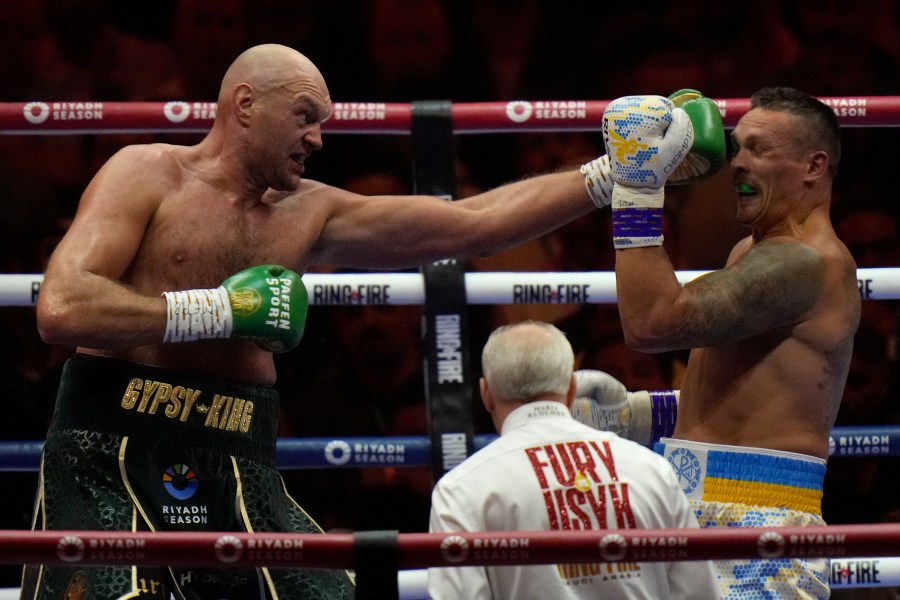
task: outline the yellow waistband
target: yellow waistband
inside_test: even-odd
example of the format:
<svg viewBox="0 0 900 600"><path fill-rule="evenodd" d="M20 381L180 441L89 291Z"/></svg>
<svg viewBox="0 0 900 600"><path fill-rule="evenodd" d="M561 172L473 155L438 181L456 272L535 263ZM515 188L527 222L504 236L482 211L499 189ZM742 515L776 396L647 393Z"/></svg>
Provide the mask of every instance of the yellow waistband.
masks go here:
<svg viewBox="0 0 900 600"><path fill-rule="evenodd" d="M821 516L821 500L823 495L821 490L778 484L711 477L705 477L702 501L707 502L722 502L764 506L780 507L815 514Z"/></svg>

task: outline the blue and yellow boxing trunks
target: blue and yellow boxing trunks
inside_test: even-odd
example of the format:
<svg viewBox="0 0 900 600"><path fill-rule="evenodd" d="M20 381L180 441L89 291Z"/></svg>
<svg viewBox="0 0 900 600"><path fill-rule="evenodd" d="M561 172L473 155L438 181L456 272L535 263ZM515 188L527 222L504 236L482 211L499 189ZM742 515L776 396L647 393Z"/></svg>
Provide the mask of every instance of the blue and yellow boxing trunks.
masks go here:
<svg viewBox="0 0 900 600"><path fill-rule="evenodd" d="M701 527L777 527L826 525L821 515L821 502L826 462L818 458L801 454L757 448L718 445L667 438L662 438L654 449L670 462L685 493L694 507ZM787 559L714 561L721 598L729 600L812 599L826 600L829 596L827 559Z"/></svg>
<svg viewBox="0 0 900 600"><path fill-rule="evenodd" d="M289 496L274 465L277 424L278 395L273 389L248 386L214 378L190 376L169 370L112 359L78 354L65 364L53 420L44 445L33 528L47 530L171 531L211 531L319 533L321 529ZM126 598L264 600L295 598L307 600L348 599L354 596L353 582L345 571L253 568L205 569L175 566L165 567L119 566L95 567L34 565L25 567L21 599L113 600Z"/></svg>

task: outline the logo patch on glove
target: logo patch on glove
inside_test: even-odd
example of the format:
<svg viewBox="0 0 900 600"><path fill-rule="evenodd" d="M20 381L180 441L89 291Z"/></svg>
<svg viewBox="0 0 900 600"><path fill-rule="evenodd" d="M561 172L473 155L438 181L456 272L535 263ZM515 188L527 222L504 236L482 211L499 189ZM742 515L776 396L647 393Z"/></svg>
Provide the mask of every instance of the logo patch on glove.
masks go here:
<svg viewBox="0 0 900 600"><path fill-rule="evenodd" d="M229 299L233 314L241 317L253 315L258 311L262 303L261 295L255 290L251 288L241 288L230 292Z"/></svg>

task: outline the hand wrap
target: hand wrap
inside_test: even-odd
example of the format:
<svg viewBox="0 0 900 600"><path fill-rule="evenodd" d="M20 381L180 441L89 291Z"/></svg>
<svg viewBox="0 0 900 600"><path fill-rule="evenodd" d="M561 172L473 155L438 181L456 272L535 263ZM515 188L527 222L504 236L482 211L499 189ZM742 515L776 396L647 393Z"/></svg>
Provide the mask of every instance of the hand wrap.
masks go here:
<svg viewBox="0 0 900 600"><path fill-rule="evenodd" d="M163 342L185 342L208 339L240 338L255 340L260 347L271 352L286 352L299 344L303 334L308 307L308 298L306 288L298 274L278 265L261 265L244 270L226 279L220 287L212 289L196 289L163 293L167 303L167 324Z"/></svg>

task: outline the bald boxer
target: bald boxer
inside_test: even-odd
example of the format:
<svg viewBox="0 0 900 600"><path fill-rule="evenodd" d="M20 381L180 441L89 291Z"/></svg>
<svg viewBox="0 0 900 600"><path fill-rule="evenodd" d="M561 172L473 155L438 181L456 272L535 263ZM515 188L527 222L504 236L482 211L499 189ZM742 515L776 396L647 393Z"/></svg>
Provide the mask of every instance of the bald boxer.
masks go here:
<svg viewBox="0 0 900 600"><path fill-rule="evenodd" d="M834 114L825 104L793 88L765 88L752 95L751 108L734 128L731 167L737 199L737 219L751 234L734 247L725 267L681 286L647 214L662 209L663 189L631 175L626 148L636 134L626 115L644 109L626 100L611 104L604 117L613 180L613 216L622 235L616 238L616 275L618 304L626 339L632 347L649 352L692 348L677 403L674 431L656 447L675 468L684 492L693 500L702 527L822 525L821 498L830 435L845 384L861 308L854 260L835 234L830 219L832 185L840 158L840 130ZM726 598L828 598L829 592L826 560L717 561L720 592ZM631 413L629 397L618 409ZM585 385L599 391L604 385Z"/></svg>
<svg viewBox="0 0 900 600"><path fill-rule="evenodd" d="M481 398L501 436L443 476L433 489L430 532L452 532L628 529L639 528L697 528L697 522L668 463L650 450L609 432L599 431L575 421L568 410L575 396L574 357L570 343L555 326L542 322L529 321L497 328L490 336L482 352ZM519 566L445 567L429 569L428 591L432 600L491 600L533 598L560 600L599 598L614 600L717 598L710 561L634 563L594 562Z"/></svg>
<svg viewBox="0 0 900 600"><path fill-rule="evenodd" d="M322 126L334 109L323 75L307 57L285 46L266 44L245 50L226 71L221 84L215 120L207 136L195 145L148 144L123 147L97 173L83 194L72 225L49 261L37 307L38 327L45 342L75 346L79 351L63 373L54 420L45 442L35 522L36 529L318 531L318 526L286 493L274 465L277 396L271 387L276 376L272 353L289 349L300 340L306 305L299 274L313 264L382 269L414 266L449 257L491 253L547 232L608 203L612 185L607 162L599 160L576 170L522 180L457 202L422 196L367 197L304 178L307 159L323 147ZM165 598L351 598L352 580L342 571L244 569L214 570L117 567L90 569L35 565L27 568L23 584L25 598L58 598L77 588L83 600L141 596ZM667 143L687 154L692 145L688 127L670 135Z"/></svg>

